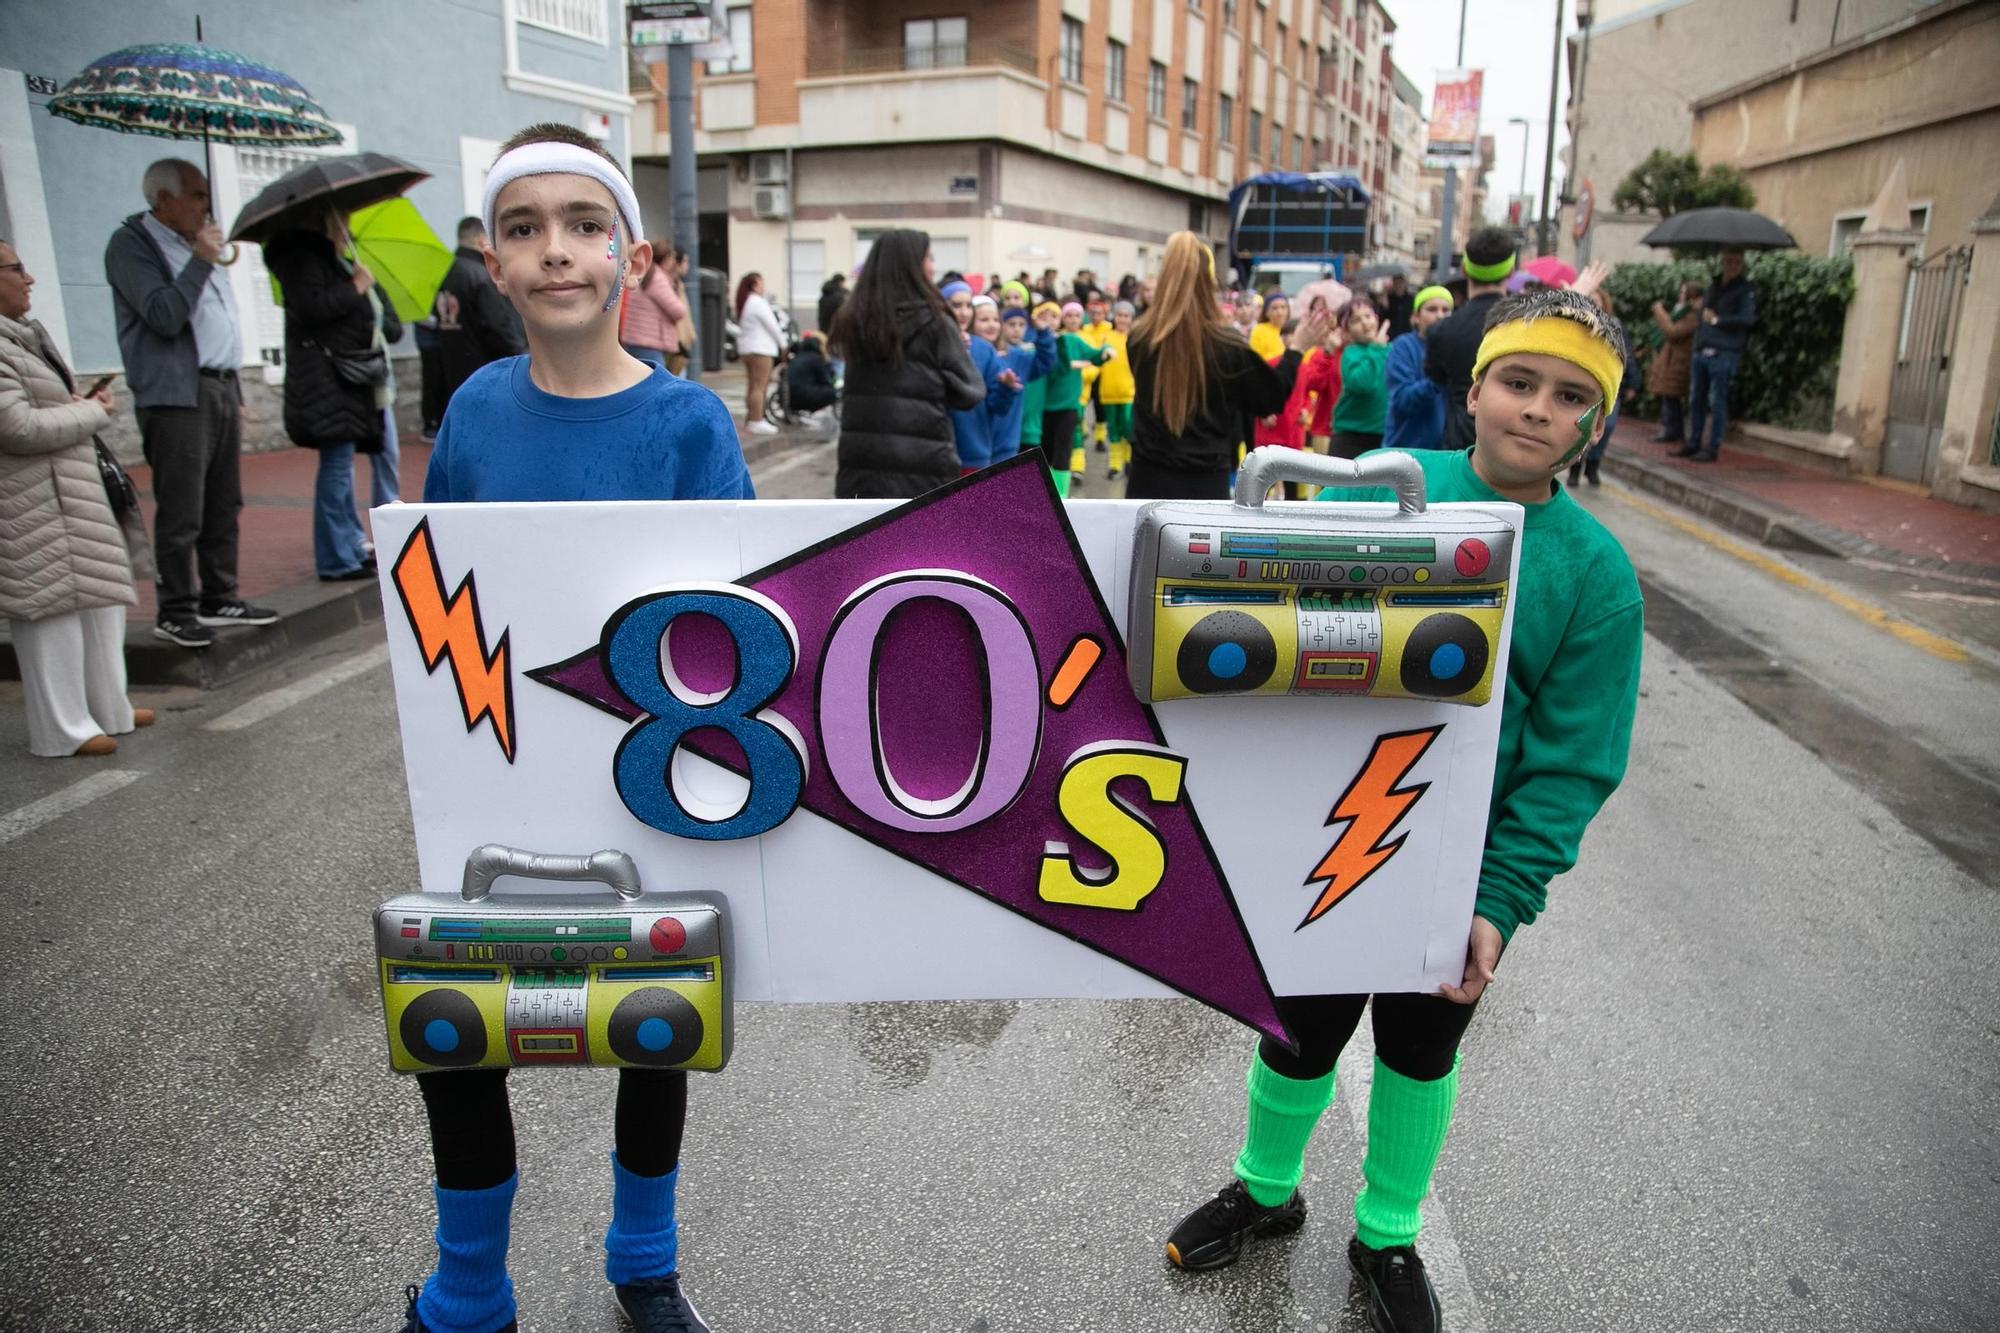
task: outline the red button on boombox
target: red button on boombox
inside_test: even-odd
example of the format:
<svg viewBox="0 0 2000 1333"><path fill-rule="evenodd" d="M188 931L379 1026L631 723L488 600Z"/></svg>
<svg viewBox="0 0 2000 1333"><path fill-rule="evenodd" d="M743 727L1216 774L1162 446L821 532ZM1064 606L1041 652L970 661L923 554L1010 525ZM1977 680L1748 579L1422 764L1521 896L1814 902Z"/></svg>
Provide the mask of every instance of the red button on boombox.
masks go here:
<svg viewBox="0 0 2000 1333"><path fill-rule="evenodd" d="M685 926L678 920L672 917L660 917L650 929L650 940L654 949L660 953L671 954L679 952L686 942L687 934Z"/></svg>
<svg viewBox="0 0 2000 1333"><path fill-rule="evenodd" d="M1490 551L1486 543L1477 538L1466 538L1459 543L1454 554L1454 564L1459 574L1466 577L1475 577L1485 572L1490 562Z"/></svg>

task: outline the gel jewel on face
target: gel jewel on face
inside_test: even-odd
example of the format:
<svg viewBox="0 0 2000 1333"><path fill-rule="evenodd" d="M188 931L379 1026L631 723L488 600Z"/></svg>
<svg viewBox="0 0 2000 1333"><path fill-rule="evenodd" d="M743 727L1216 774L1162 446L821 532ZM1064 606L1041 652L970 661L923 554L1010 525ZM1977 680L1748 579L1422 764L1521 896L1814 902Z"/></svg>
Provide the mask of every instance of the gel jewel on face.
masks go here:
<svg viewBox="0 0 2000 1333"><path fill-rule="evenodd" d="M621 296L625 265L620 260L620 250L618 236L619 219L615 215L608 229L607 258L615 264L614 278L603 310L608 312L616 306Z"/></svg>

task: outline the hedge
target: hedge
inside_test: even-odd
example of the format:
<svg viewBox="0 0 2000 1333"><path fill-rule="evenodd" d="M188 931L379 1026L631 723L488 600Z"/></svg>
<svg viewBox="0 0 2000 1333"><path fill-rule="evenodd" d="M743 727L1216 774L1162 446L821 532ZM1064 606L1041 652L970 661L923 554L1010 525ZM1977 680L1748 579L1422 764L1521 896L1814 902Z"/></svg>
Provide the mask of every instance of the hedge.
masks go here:
<svg viewBox="0 0 2000 1333"><path fill-rule="evenodd" d="M1853 294L1852 266L1848 258L1826 259L1789 252L1767 252L1748 257L1748 275L1756 285L1758 321L1731 386L1731 418L1798 428L1828 430L1847 305ZM1679 259L1671 263L1620 263L1606 282L1616 313L1640 348L1642 372L1652 322L1651 303L1658 299L1671 309L1681 281L1710 282L1716 271L1715 260ZM1642 415L1657 414L1657 401L1646 394L1638 407Z"/></svg>

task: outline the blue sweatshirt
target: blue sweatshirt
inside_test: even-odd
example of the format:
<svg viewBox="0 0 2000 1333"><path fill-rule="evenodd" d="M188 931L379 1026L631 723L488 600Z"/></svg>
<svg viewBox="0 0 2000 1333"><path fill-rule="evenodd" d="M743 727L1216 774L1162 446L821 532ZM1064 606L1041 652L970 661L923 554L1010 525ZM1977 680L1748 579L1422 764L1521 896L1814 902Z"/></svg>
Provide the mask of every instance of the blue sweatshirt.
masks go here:
<svg viewBox="0 0 2000 1333"><path fill-rule="evenodd" d="M999 462L1016 454L1020 449L1026 395L1020 391L1008 391L1003 386L998 392L989 392L987 401L991 422L992 462ZM998 356L1000 370L1013 370L1024 386L1047 376L1055 366L1056 344L1053 334L1046 330L1029 327L1025 341Z"/></svg>
<svg viewBox="0 0 2000 1333"><path fill-rule="evenodd" d="M530 380L528 355L487 363L454 392L435 440L424 485L424 502L586 501L755 498L730 413L712 391L656 368L645 381L615 394L587 399L558 397L540 390Z"/></svg>
<svg viewBox="0 0 2000 1333"><path fill-rule="evenodd" d="M972 337L968 345L968 352L975 371L981 375L985 384L985 398L970 409L950 411L956 449L961 469L981 470L993 461L990 422L987 406L1001 390L996 380L1001 368L993 346L982 338Z"/></svg>
<svg viewBox="0 0 2000 1333"><path fill-rule="evenodd" d="M1421 335L1410 331L1399 336L1390 343L1384 377L1388 401L1383 447L1410 450L1427 450L1441 448L1445 421L1444 388L1425 374L1425 347Z"/></svg>

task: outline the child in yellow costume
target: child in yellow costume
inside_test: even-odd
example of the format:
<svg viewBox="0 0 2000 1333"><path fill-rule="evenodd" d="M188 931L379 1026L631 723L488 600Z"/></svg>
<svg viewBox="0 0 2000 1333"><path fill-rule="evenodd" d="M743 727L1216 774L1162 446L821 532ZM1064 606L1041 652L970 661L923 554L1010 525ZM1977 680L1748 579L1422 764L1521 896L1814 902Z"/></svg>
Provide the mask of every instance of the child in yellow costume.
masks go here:
<svg viewBox="0 0 2000 1333"><path fill-rule="evenodd" d="M1099 430L1100 440L1108 441L1109 462L1107 478L1117 478L1130 461L1133 405L1136 395L1136 386L1128 357L1127 338L1136 313L1131 302L1119 301L1114 305L1110 324L1106 326L1102 344L1116 353L1115 359L1106 362L1097 372L1096 386L1101 410Z"/></svg>

